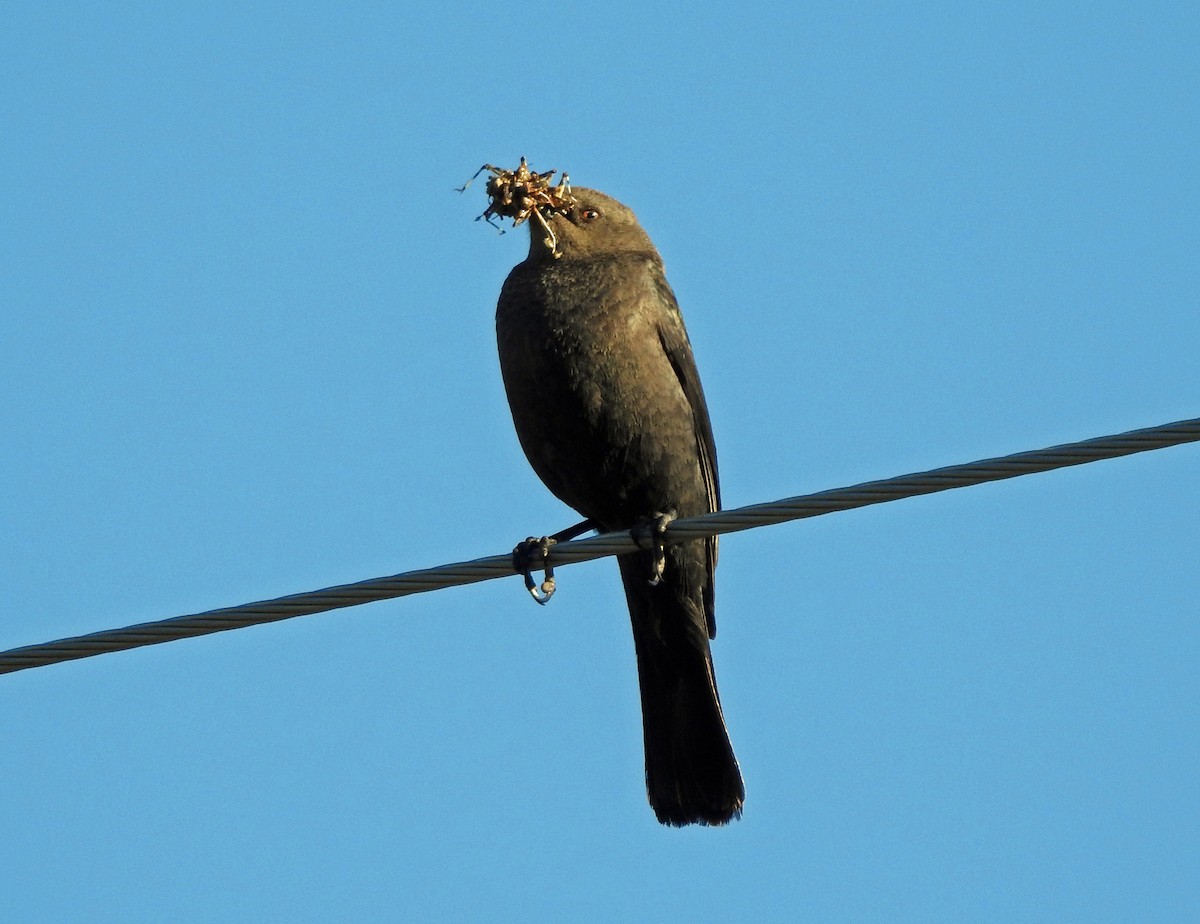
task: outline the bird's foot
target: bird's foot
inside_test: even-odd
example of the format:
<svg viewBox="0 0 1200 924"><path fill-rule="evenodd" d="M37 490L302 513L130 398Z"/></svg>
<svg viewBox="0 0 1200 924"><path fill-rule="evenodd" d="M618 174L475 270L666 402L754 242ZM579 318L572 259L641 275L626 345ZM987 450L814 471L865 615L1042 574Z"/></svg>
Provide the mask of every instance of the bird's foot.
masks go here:
<svg viewBox="0 0 1200 924"><path fill-rule="evenodd" d="M524 577L525 587L536 602L543 605L549 602L555 591L555 582L553 569L548 560L550 549L558 541L553 537L545 536L540 538L530 537L516 545L513 551L513 569ZM531 573L540 565L545 575L540 587Z"/></svg>
<svg viewBox="0 0 1200 924"><path fill-rule="evenodd" d="M638 521L630 530L631 537L640 548L653 552L653 559L649 581L650 586L657 586L661 581L664 573L666 560L665 546L663 539L670 523L676 519L677 515L674 509L663 512L657 512Z"/></svg>
<svg viewBox="0 0 1200 924"><path fill-rule="evenodd" d="M596 522L590 518L549 536L539 537L529 537L513 549L513 569L524 577L526 588L536 602L543 605L547 603L553 595L555 590L554 571L548 560L551 547L560 542L568 541L597 528ZM539 567L544 571L544 580L539 587L531 573Z"/></svg>

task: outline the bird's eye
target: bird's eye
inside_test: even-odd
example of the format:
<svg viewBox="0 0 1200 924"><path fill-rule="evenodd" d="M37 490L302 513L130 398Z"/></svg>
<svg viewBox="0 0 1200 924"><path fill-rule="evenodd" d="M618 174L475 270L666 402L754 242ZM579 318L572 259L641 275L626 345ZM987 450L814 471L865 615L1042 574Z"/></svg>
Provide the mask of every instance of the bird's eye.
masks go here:
<svg viewBox="0 0 1200 924"><path fill-rule="evenodd" d="M593 208L587 208L581 214L582 221L589 222L594 221L600 217L600 212Z"/></svg>

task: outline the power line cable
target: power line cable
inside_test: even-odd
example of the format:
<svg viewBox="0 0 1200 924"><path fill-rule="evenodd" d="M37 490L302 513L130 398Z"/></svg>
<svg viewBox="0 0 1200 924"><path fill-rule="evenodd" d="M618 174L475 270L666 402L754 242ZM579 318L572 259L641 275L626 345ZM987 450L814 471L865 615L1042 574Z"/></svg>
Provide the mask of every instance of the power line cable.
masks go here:
<svg viewBox="0 0 1200 924"><path fill-rule="evenodd" d="M671 522L663 539L667 544L734 532L968 486L1200 441L1199 418L1103 437L886 479ZM419 570L242 605L134 625L0 652L0 674L117 651L130 649L507 576L513 576L512 555L506 554ZM547 562L554 567L629 552L639 547L626 531L553 545Z"/></svg>

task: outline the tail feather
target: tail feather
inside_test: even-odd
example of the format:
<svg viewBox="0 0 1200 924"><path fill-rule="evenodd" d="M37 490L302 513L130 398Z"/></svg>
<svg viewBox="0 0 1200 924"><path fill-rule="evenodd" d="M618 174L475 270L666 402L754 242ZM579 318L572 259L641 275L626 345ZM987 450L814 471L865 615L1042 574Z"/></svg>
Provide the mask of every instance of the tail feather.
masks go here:
<svg viewBox="0 0 1200 924"><path fill-rule="evenodd" d="M727 732L717 690L709 648L703 590L705 569L687 559L697 551L679 545L668 550L668 568L658 586L649 586L649 556L642 554L622 556L619 561L631 615L641 693L648 797L660 822L675 826L690 824L720 825L740 816L744 799L744 783Z"/></svg>

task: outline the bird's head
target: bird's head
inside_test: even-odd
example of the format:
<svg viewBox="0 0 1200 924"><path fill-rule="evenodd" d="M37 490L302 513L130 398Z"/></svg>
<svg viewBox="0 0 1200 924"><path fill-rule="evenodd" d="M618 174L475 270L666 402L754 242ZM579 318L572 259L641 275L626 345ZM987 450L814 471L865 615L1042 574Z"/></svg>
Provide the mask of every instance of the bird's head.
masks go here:
<svg viewBox="0 0 1200 924"><path fill-rule="evenodd" d="M531 236L530 259L569 259L618 252L655 252L654 246L630 209L616 200L598 191L585 188L571 188L573 202L545 217L545 227L539 220L528 221Z"/></svg>

